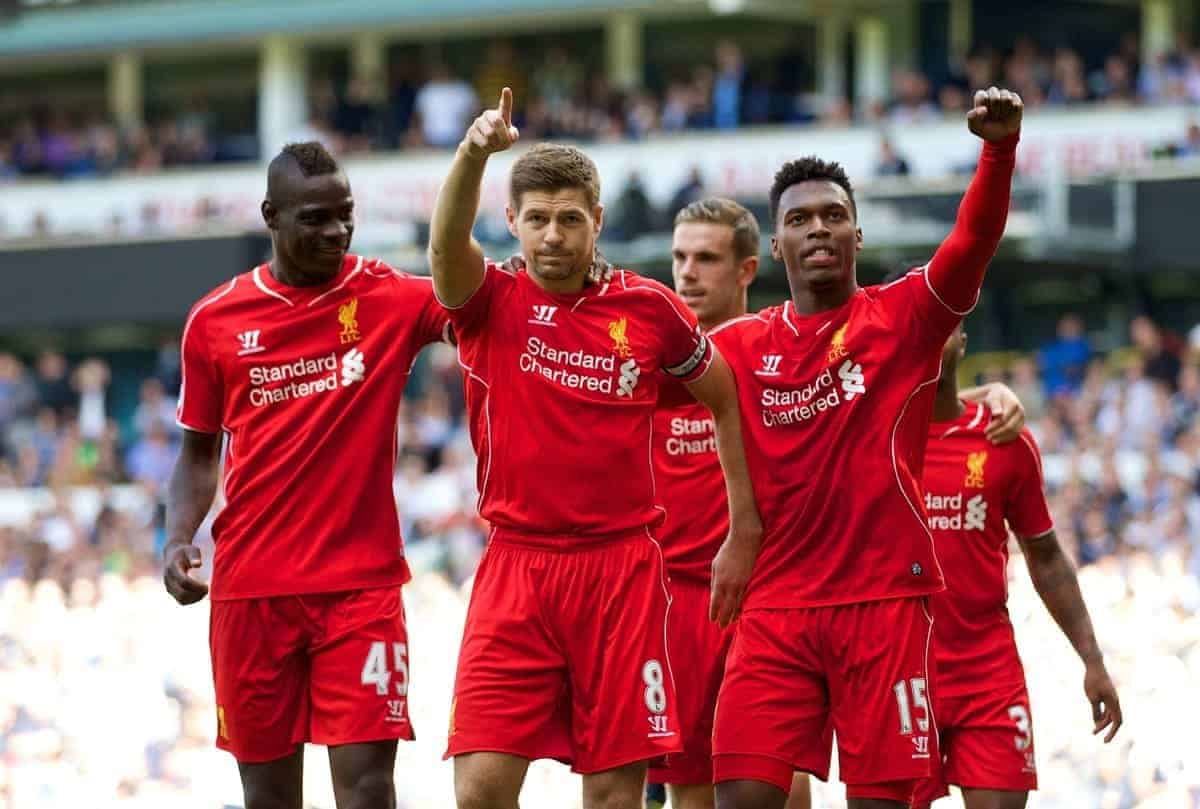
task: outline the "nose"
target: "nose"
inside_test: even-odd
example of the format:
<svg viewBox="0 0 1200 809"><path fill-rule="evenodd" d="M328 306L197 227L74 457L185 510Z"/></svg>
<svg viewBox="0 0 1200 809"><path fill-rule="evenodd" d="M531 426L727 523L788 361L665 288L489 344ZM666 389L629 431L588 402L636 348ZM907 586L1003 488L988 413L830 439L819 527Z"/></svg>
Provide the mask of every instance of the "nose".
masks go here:
<svg viewBox="0 0 1200 809"><path fill-rule="evenodd" d="M330 240L341 241L345 239L349 233L351 225L341 220L334 220L324 229L323 234L325 238Z"/></svg>
<svg viewBox="0 0 1200 809"><path fill-rule="evenodd" d="M807 238L824 238L829 236L831 232L824 217L815 214L810 221L810 228L807 234Z"/></svg>
<svg viewBox="0 0 1200 809"><path fill-rule="evenodd" d="M698 278L698 274L696 264L690 257L679 263L678 268L678 276L682 279L694 281Z"/></svg>

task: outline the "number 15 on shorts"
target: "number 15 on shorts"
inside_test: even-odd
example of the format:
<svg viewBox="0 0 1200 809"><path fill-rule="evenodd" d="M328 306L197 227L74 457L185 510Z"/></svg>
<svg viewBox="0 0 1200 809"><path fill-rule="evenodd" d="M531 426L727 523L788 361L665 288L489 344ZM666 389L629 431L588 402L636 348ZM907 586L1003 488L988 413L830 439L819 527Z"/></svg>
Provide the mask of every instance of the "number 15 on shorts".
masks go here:
<svg viewBox="0 0 1200 809"><path fill-rule="evenodd" d="M907 680L901 680L893 686L899 717L899 731L901 735L910 736L914 746L913 758L926 758L930 756L928 735L930 728L930 723L926 679L922 677L915 677ZM914 710L917 714L914 728Z"/></svg>

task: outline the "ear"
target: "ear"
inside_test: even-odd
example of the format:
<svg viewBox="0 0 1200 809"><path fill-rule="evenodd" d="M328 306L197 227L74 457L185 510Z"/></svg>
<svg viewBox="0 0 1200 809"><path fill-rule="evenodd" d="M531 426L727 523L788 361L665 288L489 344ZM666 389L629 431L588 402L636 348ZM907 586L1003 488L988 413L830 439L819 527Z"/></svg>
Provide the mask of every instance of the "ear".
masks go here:
<svg viewBox="0 0 1200 809"><path fill-rule="evenodd" d="M519 240L519 236L516 223L517 217L517 211L513 208L511 204L507 204L505 210L506 218L508 229L511 235Z"/></svg>
<svg viewBox="0 0 1200 809"><path fill-rule="evenodd" d="M856 252L863 250L863 233L861 227L856 227Z"/></svg>
<svg viewBox="0 0 1200 809"><path fill-rule="evenodd" d="M778 261L783 261L783 259L777 237L772 236L770 242L772 258Z"/></svg>
<svg viewBox="0 0 1200 809"><path fill-rule="evenodd" d="M742 289L746 289L755 279L757 274L759 263L759 257L756 255L748 257L742 261L739 267L737 279L739 285Z"/></svg>
<svg viewBox="0 0 1200 809"><path fill-rule="evenodd" d="M594 228L594 234L598 237L602 229L604 212L604 206L598 203L593 209L592 212Z"/></svg>
<svg viewBox="0 0 1200 809"><path fill-rule="evenodd" d="M278 230L278 217L279 213L277 208L268 200L264 199L260 208L263 219L266 225L269 230Z"/></svg>

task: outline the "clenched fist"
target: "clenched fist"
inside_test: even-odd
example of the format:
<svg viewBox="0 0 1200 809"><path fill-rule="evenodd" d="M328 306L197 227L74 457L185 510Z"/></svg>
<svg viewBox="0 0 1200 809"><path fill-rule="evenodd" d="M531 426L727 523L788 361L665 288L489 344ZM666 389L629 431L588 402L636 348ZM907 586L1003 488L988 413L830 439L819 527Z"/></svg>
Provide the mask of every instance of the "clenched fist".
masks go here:
<svg viewBox="0 0 1200 809"><path fill-rule="evenodd" d="M471 157L484 160L490 155L510 148L519 139L519 132L512 124L513 98L511 88L504 87L497 108L484 111L472 124L461 145Z"/></svg>
<svg viewBox="0 0 1200 809"><path fill-rule="evenodd" d="M967 116L968 125L971 132L986 141L998 142L1020 132L1023 113L1023 103L1018 94L992 86L987 90L980 90L975 93L973 107Z"/></svg>

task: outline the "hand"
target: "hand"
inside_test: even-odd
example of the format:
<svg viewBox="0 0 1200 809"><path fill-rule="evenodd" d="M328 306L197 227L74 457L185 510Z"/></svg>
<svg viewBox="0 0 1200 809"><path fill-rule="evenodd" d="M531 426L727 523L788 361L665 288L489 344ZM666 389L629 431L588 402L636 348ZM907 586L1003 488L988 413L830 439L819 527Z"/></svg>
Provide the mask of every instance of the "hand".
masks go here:
<svg viewBox="0 0 1200 809"><path fill-rule="evenodd" d="M727 627L737 616L758 555L761 542L761 524L751 528L741 529L731 528L730 534L720 548L712 564L712 578L709 619L715 621L722 627Z"/></svg>
<svg viewBox="0 0 1200 809"><path fill-rule="evenodd" d="M1097 662L1088 665L1085 672L1084 687L1085 695L1091 704L1094 723L1093 736L1100 733L1106 728L1110 729L1103 740L1107 744L1112 740L1123 723L1122 713L1117 693L1103 662Z"/></svg>
<svg viewBox="0 0 1200 809"><path fill-rule="evenodd" d="M1023 113L1023 102L1016 93L993 86L986 91L980 90L975 93L973 109L967 114L968 126L973 134L987 141L999 142L1020 131Z"/></svg>
<svg viewBox="0 0 1200 809"><path fill-rule="evenodd" d="M512 115L513 101L511 88L504 87L497 108L484 111L473 123L467 133L462 145L473 158L485 159L492 154L509 149L519 139L519 132L512 124Z"/></svg>
<svg viewBox="0 0 1200 809"><path fill-rule="evenodd" d="M200 550L190 543L168 543L164 551L164 583L169 594L181 605L187 605L200 601L209 591L208 585L193 577L190 572L202 566L202 559Z"/></svg>
<svg viewBox="0 0 1200 809"><path fill-rule="evenodd" d="M1023 405L1012 390L1002 383L993 383L988 385L984 403L991 413L991 419L985 431L986 438L993 444L1005 444L1017 440L1025 424L1025 411Z"/></svg>

